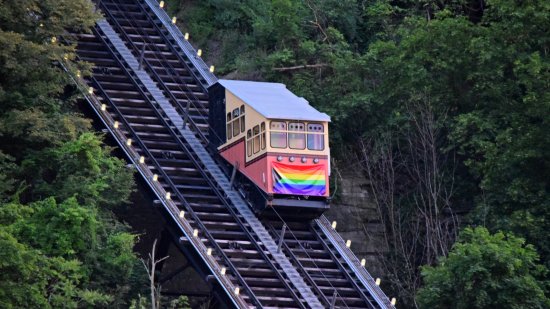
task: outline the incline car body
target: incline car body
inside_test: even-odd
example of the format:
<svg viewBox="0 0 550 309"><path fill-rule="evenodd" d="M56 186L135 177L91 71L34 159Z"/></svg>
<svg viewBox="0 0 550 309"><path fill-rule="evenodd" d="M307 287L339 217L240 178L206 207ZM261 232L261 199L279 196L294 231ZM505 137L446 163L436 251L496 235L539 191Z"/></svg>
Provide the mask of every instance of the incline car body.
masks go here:
<svg viewBox="0 0 550 309"><path fill-rule="evenodd" d="M328 142L328 125L330 117L314 109L305 99L298 97L288 90L283 84L258 82L221 80L210 88L210 121L211 129L210 136L211 144L225 161L234 167L270 198L268 204L301 205L313 208L328 209L327 199L329 195L330 152Z"/></svg>

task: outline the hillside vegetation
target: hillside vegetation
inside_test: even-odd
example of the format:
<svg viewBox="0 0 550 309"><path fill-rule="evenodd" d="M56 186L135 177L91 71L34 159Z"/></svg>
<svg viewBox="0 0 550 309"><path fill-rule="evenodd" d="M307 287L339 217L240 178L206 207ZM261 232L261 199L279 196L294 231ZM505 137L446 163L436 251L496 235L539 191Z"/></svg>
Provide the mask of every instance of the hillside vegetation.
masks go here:
<svg viewBox="0 0 550 309"><path fill-rule="evenodd" d="M392 289L404 307L416 307L415 294L422 284L420 265L437 265L438 258L447 256L461 229L470 225L484 226L491 232L503 231L514 234L533 245L533 262L539 260L546 267L550 266L550 197L548 192L550 136L550 60L550 2L541 0L447 0L443 1L333 0L282 0L264 1L242 0L166 1L169 14L176 15L183 32L189 32L192 43L203 50L207 62L216 66L217 73L224 77L283 82L293 91L332 117L331 134L332 152L344 168L362 168L372 185L372 195L385 228L385 243L390 252L381 252ZM538 308L548 304L548 298L539 293L533 296L538 302L526 304L503 301L499 307ZM446 295L456 302L440 303L440 308L493 308L489 303L460 305L459 296ZM542 270L536 277L542 290L548 293L548 286L541 283L546 278ZM429 293L424 292L420 299L427 309L436 304L426 300ZM512 241L517 250L526 250L522 241ZM463 238L466 244L482 234ZM428 275L426 283L434 282L434 275ZM472 284L472 293L477 291L474 276ZM482 230L476 229L467 233L479 234ZM507 292L521 294L518 289ZM508 280L501 278L495 284Z"/></svg>
<svg viewBox="0 0 550 309"><path fill-rule="evenodd" d="M331 116L331 148L337 167L361 170L370 183L371 196L378 209L379 219L384 229L380 258L384 263L383 291L397 298L399 308L549 308L550 226L550 199L548 180L550 173L550 1L540 0L271 0L166 0L168 13L178 16L178 25L189 34L194 45L203 49L206 61L216 66L216 73L227 78L283 82L297 94ZM133 249L137 237L112 212L127 203L134 188L133 173L103 142L103 136L93 131L90 120L83 117L77 103L78 94L58 62L63 57L74 63L74 47L61 45L61 36L73 31L87 31L99 17L88 0L0 0L0 308L146 308L147 300L141 297L148 285L143 268ZM73 63L86 75L87 64Z"/></svg>
<svg viewBox="0 0 550 309"><path fill-rule="evenodd" d="M133 187L133 172L125 166L125 162L110 155L110 149L102 143L102 136L92 131L91 122L80 115L76 107L76 94L63 70L54 63L63 56L74 59L73 48L61 46L59 41L52 41L52 37L58 37L66 31L84 31L93 25L98 17L93 11L91 3L84 0L56 0L46 1L30 0L26 1L0 1L0 308L30 308L127 307L145 285L143 267L133 251L135 237L125 225L116 220L111 211L126 202Z"/></svg>

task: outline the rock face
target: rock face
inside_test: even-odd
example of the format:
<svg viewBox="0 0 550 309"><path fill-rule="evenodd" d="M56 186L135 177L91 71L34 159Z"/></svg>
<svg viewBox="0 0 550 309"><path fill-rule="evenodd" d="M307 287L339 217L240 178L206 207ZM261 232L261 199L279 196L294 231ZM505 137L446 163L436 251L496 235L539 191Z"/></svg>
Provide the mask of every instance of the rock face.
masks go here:
<svg viewBox="0 0 550 309"><path fill-rule="evenodd" d="M382 276L382 270L380 258L380 253L386 251L383 239L383 227L380 222L378 215L376 206L371 196L370 183L359 169L351 167L340 167L340 173L333 173L332 177L336 177L337 185L331 189L336 191L336 198L331 204L330 210L325 214L330 221L337 221L337 230L345 240L352 240L351 248L359 259L365 258L367 261L366 267L372 276Z"/></svg>

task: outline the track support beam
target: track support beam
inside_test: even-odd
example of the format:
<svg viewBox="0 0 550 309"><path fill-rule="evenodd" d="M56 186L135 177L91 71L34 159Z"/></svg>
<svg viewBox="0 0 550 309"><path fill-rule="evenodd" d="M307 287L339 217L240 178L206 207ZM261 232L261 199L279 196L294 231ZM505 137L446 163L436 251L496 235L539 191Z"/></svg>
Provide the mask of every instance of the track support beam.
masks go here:
<svg viewBox="0 0 550 309"><path fill-rule="evenodd" d="M337 296L337 292L335 291L334 291L331 303L330 308L333 309L335 308Z"/></svg>
<svg viewBox="0 0 550 309"><path fill-rule="evenodd" d="M277 252L281 253L282 247L284 240L285 235L287 226L285 222L282 227L280 236L278 245Z"/></svg>
<svg viewBox="0 0 550 309"><path fill-rule="evenodd" d="M238 162L236 162L233 166L232 172L230 180L230 186L232 189L235 180L236 174L237 171L239 166Z"/></svg>

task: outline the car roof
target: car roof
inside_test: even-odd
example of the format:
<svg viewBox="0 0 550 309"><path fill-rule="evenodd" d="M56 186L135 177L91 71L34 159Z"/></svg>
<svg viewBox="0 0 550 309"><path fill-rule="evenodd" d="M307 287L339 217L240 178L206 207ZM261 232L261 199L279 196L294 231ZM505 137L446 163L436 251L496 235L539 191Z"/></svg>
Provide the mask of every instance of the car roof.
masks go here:
<svg viewBox="0 0 550 309"><path fill-rule="evenodd" d="M289 90L281 83L258 82L252 81L229 80L219 79L218 83L266 118L271 119L303 120L308 121L315 121L330 122L330 118L327 114L320 112L311 106L308 101L301 97L297 96Z"/></svg>

